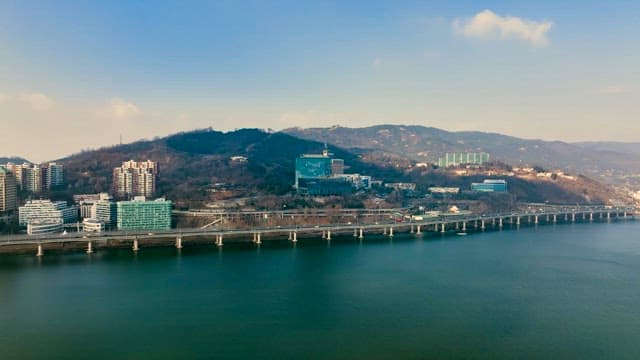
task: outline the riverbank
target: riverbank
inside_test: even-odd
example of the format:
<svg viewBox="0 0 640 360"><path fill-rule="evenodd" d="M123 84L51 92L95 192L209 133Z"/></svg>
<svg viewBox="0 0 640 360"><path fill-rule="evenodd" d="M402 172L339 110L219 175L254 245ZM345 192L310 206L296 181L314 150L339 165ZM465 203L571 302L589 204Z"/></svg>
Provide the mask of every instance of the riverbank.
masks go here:
<svg viewBox="0 0 640 360"><path fill-rule="evenodd" d="M365 233L350 229L346 230L335 227L328 229L311 228L292 237L292 233L269 232L263 233L256 239L257 232L253 232L253 237L242 234L232 234L224 236L224 243L253 243L259 246L263 241L282 240L288 240L294 243L300 240L316 239L326 241L338 241L342 238L349 237L355 237L365 241L368 236L382 236L393 237L395 228L395 235L406 234L423 237L433 237L471 235L475 233L497 231L507 231L523 227L550 226L560 226L571 224L606 222L635 221L635 217L630 216L623 218L610 218L578 219L574 221L557 222L550 219L536 223L532 222L530 217L525 221L517 223L511 217L509 222L503 222L504 217L496 221L484 220L469 222L455 222L455 226L447 228L443 231L437 224L432 225L430 229L424 226L421 231L420 227L414 224L394 224L382 225L373 230L369 230ZM42 256L47 253L93 252L106 249L120 249L129 248L135 251L140 251L145 248L170 247L179 248L193 246L222 246L218 241L218 236L208 235L192 236L187 239L179 236L175 238L159 237L148 235L143 240L119 239L92 237L82 240L45 242L39 243L23 243L0 244L0 256L16 254L26 255L31 254Z"/></svg>

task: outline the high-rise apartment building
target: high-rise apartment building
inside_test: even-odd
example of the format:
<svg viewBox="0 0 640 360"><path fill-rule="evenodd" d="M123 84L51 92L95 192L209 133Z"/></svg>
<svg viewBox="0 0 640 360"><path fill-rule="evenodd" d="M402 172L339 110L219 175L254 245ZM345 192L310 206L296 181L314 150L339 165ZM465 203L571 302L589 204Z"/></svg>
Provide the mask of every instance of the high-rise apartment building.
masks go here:
<svg viewBox="0 0 640 360"><path fill-rule="evenodd" d="M0 166L0 213L11 212L16 210L17 204L17 194L16 183L15 178L12 172L4 167Z"/></svg>
<svg viewBox="0 0 640 360"><path fill-rule="evenodd" d="M41 164L39 165L27 163L20 165L11 163L7 163L6 166L14 175L17 186L24 190L35 193L39 193L64 184L63 165L54 163Z"/></svg>
<svg viewBox="0 0 640 360"><path fill-rule="evenodd" d="M157 173L158 175L158 167L156 163L149 160L138 162L132 160L123 163L121 167L114 168L113 173L113 191L116 196L120 198L126 198L134 196L142 196L151 197L155 192Z"/></svg>

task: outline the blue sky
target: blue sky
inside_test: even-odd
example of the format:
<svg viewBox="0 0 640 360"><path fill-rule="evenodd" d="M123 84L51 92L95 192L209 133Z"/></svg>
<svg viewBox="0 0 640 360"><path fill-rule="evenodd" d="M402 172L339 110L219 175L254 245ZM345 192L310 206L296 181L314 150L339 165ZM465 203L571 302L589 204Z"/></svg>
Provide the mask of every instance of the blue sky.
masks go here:
<svg viewBox="0 0 640 360"><path fill-rule="evenodd" d="M640 126L636 102L640 85L640 2L536 1L527 2L373 1L352 2L182 1L0 1L0 113L5 135L0 146L0 155L22 155L39 161L118 142L120 132L127 141L209 126L224 130L242 127L276 128L340 125L363 126L384 123L429 125L451 130L485 130L524 137L567 140L639 140ZM28 144L15 135L26 133L37 142Z"/></svg>

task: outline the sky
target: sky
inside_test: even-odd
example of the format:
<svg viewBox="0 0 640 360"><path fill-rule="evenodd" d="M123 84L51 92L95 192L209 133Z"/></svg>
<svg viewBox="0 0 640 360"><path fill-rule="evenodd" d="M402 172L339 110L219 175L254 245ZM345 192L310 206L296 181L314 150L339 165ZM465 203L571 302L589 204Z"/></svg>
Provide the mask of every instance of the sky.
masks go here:
<svg viewBox="0 0 640 360"><path fill-rule="evenodd" d="M33 161L46 161L90 149L126 142L200 128L227 130L246 127L280 130L287 127L366 126L381 124L406 124L431 126L453 131L468 130L490 131L527 138L570 141L596 140L639 141L640 57L640 1L632 1L310 1L117 1L64 1L0 0L0 156L18 155Z"/></svg>

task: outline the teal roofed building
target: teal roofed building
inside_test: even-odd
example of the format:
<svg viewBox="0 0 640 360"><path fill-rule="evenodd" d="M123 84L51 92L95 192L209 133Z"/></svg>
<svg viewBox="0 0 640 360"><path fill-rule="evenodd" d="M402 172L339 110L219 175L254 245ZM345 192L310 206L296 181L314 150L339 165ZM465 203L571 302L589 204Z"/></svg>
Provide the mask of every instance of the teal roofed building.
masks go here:
<svg viewBox="0 0 640 360"><path fill-rule="evenodd" d="M169 230L171 227L171 218L172 202L162 198L148 202L144 197L137 197L132 201L119 201L117 204L117 226L118 230Z"/></svg>

